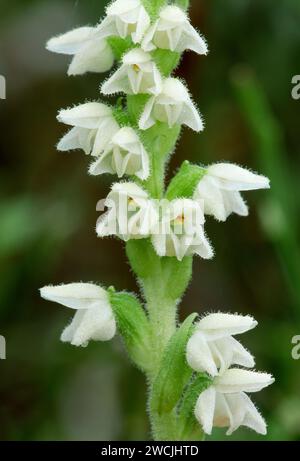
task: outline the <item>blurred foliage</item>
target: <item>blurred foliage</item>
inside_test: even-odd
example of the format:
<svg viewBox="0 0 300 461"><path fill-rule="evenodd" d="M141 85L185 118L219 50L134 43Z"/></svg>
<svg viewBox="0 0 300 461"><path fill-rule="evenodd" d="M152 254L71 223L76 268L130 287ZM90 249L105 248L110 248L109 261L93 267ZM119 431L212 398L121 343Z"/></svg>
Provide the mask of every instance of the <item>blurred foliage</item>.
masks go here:
<svg viewBox="0 0 300 461"><path fill-rule="evenodd" d="M150 436L145 406L146 392L143 377L131 367L118 340L108 344L92 344L86 349L79 350L59 343L59 336L71 313L39 299L38 288L48 283L79 281L97 281L123 289L136 290L135 282L127 264L122 243L114 240L97 240L94 229L97 217L96 202L108 192L110 177L92 178L87 175L88 160L79 152L64 154L55 152L55 144L65 130L55 119L57 110L99 96L98 90L102 75L88 75L83 78L66 78L67 57L49 54L43 48L49 37L81 24L98 22L108 2L99 0L2 0L0 23L0 71L7 79L7 101L0 101L1 150L0 193L0 333L7 338L7 361L0 361L0 440L37 440L144 439ZM300 333L299 234L299 103L291 98L291 78L299 72L300 50L300 0L225 0L193 0L191 8L192 21L208 40L211 52L207 58L186 53L176 73L186 80L206 121L206 129L201 136L185 130L170 166L170 173L174 173L185 159L195 162L211 163L222 160L236 162L270 176L273 190L251 193L248 197L251 213L248 219L232 217L225 225L208 220L207 231L216 249L216 257L211 263L198 259L194 264L194 279L183 302L182 318L194 311L202 312L219 309L251 314L259 320L259 327L242 339L257 357L257 368L272 372L277 379L274 385L254 398L269 423L268 440L300 440L300 363L291 359L291 337ZM240 429L232 439L262 439L254 433ZM225 440L224 430L214 432L213 439Z"/></svg>

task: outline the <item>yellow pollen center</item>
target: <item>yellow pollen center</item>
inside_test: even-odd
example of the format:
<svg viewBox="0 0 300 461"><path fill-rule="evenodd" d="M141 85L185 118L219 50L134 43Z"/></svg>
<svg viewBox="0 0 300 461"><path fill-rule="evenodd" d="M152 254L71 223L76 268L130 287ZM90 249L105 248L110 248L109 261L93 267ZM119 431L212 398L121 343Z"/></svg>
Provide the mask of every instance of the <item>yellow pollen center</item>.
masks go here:
<svg viewBox="0 0 300 461"><path fill-rule="evenodd" d="M133 67L133 70L137 73L141 70L139 66L137 64L133 64L132 69Z"/></svg>

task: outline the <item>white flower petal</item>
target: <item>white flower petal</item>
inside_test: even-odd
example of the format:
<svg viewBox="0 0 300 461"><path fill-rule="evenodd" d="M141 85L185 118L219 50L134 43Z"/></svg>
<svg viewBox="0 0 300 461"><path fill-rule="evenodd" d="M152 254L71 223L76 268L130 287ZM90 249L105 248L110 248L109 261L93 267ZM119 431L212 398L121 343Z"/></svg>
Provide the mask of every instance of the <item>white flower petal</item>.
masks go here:
<svg viewBox="0 0 300 461"><path fill-rule="evenodd" d="M216 401L216 391L213 385L201 393L197 401L195 409L195 416L198 421L202 427L204 433L210 435L212 432L214 417Z"/></svg>
<svg viewBox="0 0 300 461"><path fill-rule="evenodd" d="M208 167L208 174L212 176L218 183L218 187L231 191L246 191L258 189L264 189L270 187L270 183L269 179L261 175L256 174L246 169L234 164L226 163L218 163Z"/></svg>
<svg viewBox="0 0 300 461"><path fill-rule="evenodd" d="M95 39L89 41L81 47L79 51L75 54L73 59L69 67L68 71L68 75L71 76L82 75L87 72L98 73L103 73L111 69L113 65L114 61L114 55L112 50L106 40L100 39Z"/></svg>
<svg viewBox="0 0 300 461"><path fill-rule="evenodd" d="M97 129L99 125L99 121L103 118L112 117L112 112L111 108L103 104L95 102L90 102L80 105L76 106L70 109L62 110L59 113L57 117L58 121L72 126L77 127L92 129Z"/></svg>
<svg viewBox="0 0 300 461"><path fill-rule="evenodd" d="M80 49L84 43L88 41L93 35L96 30L92 27L80 27L66 33L53 38L48 41L46 47L50 51L65 54L72 55L76 54Z"/></svg>
<svg viewBox="0 0 300 461"><path fill-rule="evenodd" d="M245 316L233 314L219 313L214 313L204 316L197 324L197 330L198 330L205 334L205 336L211 340L219 339L225 337L241 334L250 330L257 326L257 322L250 316Z"/></svg>
<svg viewBox="0 0 300 461"><path fill-rule="evenodd" d="M103 302L107 300L107 294L105 290L99 286L93 284L87 283L71 283L71 284L55 286L49 286L43 287L40 291L41 297L50 301L56 302L70 308L75 309L88 309L94 302L99 300L103 301Z"/></svg>
<svg viewBox="0 0 300 461"><path fill-rule="evenodd" d="M192 335L187 344L187 361L190 367L196 371L201 372L206 372L212 376L217 376L218 370L211 352L210 346L205 337L201 332L197 332Z"/></svg>
<svg viewBox="0 0 300 461"><path fill-rule="evenodd" d="M229 369L222 375L216 378L214 383L217 391L223 393L250 392L257 392L270 385L274 382L274 378L269 374L265 373L261 373L240 369Z"/></svg>

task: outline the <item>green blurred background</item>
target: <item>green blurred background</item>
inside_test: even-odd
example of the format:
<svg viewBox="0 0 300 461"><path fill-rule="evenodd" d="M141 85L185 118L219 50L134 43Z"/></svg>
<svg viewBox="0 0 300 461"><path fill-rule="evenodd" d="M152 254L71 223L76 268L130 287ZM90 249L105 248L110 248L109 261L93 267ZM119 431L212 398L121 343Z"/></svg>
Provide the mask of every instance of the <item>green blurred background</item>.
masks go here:
<svg viewBox="0 0 300 461"><path fill-rule="evenodd" d="M54 146L66 129L55 120L58 109L99 97L98 89L102 75L69 78L65 75L69 58L48 53L43 46L49 37L87 23L95 24L103 13L106 0L2 0L0 22L0 73L7 78L7 100L0 101L1 153L0 189L0 333L7 339L7 360L0 360L0 440L127 440L148 439L149 430L145 408L146 389L143 377L129 363L118 338L107 344L93 343L86 349L77 349L59 342L60 333L70 318L70 311L39 299L38 288L46 284L77 281L94 281L122 289L137 290L135 282L125 258L123 245L119 240L98 240L94 230L97 217L96 202L107 194L111 177L87 177L88 159L81 152L57 153ZM208 221L207 232L217 250L214 261L195 260L193 281L183 301L182 317L193 311L227 310L231 312L250 313L259 321L259 327L242 338L257 358L257 368L273 372L277 382L270 388L253 396L269 424L268 440L300 440L300 362L291 359L292 337L300 333L299 169L299 103L291 98L291 78L300 73L300 0L193 0L191 8L192 23L207 37L211 50L207 59L187 52L176 74L186 79L206 122L206 131L199 135L185 129L169 172L174 172L184 159L207 163L223 160L239 163L270 176L273 189L246 195L252 211L249 218L232 217L224 224ZM240 429L231 439L263 439L249 431ZM227 439L223 431L215 431L213 438L219 440Z"/></svg>

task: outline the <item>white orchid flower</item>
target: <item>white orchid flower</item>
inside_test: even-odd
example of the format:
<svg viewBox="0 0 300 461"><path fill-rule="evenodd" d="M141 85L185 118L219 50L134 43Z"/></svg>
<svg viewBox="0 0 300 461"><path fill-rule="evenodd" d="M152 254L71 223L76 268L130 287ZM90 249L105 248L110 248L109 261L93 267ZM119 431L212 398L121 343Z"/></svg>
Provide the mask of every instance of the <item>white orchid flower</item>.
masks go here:
<svg viewBox="0 0 300 461"><path fill-rule="evenodd" d="M187 348L187 361L191 368L199 372L206 372L212 376L216 376L220 373L221 374L232 365L238 365L250 368L254 367L255 363L252 355L236 340L231 336L243 333L252 329L258 324L251 316L234 315L230 314L217 313L215 314L210 314L204 317L197 323L195 332L188 341Z"/></svg>
<svg viewBox="0 0 300 461"><path fill-rule="evenodd" d="M106 148L114 134L118 132L120 128L113 116L112 109L104 104L94 102L90 102L70 109L60 111L57 118L61 122L73 127L70 131L65 134L58 144L57 149L61 151L67 151L75 149L83 149L86 154L90 154L94 156L100 155Z"/></svg>
<svg viewBox="0 0 300 461"><path fill-rule="evenodd" d="M66 327L62 334L61 339L64 342L68 342L76 346L86 346L90 340L101 341L107 341L113 338L116 332L116 324L113 312L109 302L108 294L104 289L99 286L89 283L71 283L71 284L55 286L46 286L40 290L41 295L44 299L58 303L77 311L70 325Z"/></svg>
<svg viewBox="0 0 300 461"><path fill-rule="evenodd" d="M132 239L141 239L149 237L157 223L159 218L157 207L155 203L151 200L146 192L134 183L117 183L113 185L112 189L104 203L109 209L106 213L101 216L97 223L96 230L98 236L102 237L115 235L125 241Z"/></svg>
<svg viewBox="0 0 300 461"><path fill-rule="evenodd" d="M141 43L145 33L150 25L150 18L141 1L142 0L117 0L109 5L106 11L106 17L97 28L97 36L103 38L110 36L118 36L124 39L130 35L134 43Z"/></svg>
<svg viewBox="0 0 300 461"><path fill-rule="evenodd" d="M144 38L142 46L145 51L151 51L157 48L167 49L176 52L181 53L188 49L194 51L199 54L207 54L208 50L207 45L204 39L192 26L186 13L178 7L174 5L169 5L162 9L160 13L159 18L149 29Z"/></svg>
<svg viewBox="0 0 300 461"><path fill-rule="evenodd" d="M149 158L147 153L135 131L129 127L123 127L114 135L104 151L96 161L91 165L89 170L90 174L95 175L106 173L117 174L119 178L123 177L125 175L135 175L142 180L148 179L149 174Z"/></svg>
<svg viewBox="0 0 300 461"><path fill-rule="evenodd" d="M108 71L112 68L114 61L114 54L106 39L97 37L97 28L89 27L81 27L53 38L49 40L46 46L49 51L74 56L68 70L68 75L81 75L87 72L91 72L100 73Z"/></svg>
<svg viewBox="0 0 300 461"><path fill-rule="evenodd" d="M246 169L242 168L237 165L228 163L218 163L208 167L205 174L199 183L194 194L194 199L200 199L204 201L204 208L205 214L214 216L218 221L225 221L231 213L235 213L241 216L248 216L248 208L239 191L248 191L258 189L266 189L270 187L269 179L261 175L256 174Z"/></svg>
<svg viewBox="0 0 300 461"><path fill-rule="evenodd" d="M175 257L180 261L186 256L197 254L203 258L208 259L213 258L213 251L205 235L203 227L204 223L204 216L201 206L195 201L187 199L178 199L171 202L164 203L162 200L162 217L152 236L152 243L158 255L163 256Z"/></svg>
<svg viewBox="0 0 300 461"><path fill-rule="evenodd" d="M157 95L150 98L145 107L140 119L139 124L140 129L145 130L150 128L158 121L163 122L168 124L170 128L176 125L185 125L198 132L202 130L204 126L201 118L189 95L188 91L183 83L179 79L173 78L168 78L163 81L162 91Z"/></svg>
<svg viewBox="0 0 300 461"><path fill-rule="evenodd" d="M250 399L245 392L257 392L273 383L274 379L270 374L264 373L260 373L239 369L229 369L223 374L215 378L213 384L199 396L195 409L195 416L201 425L205 434L211 434L213 427L228 427L227 435L230 435L241 426L246 426L261 434L266 435L266 423Z"/></svg>
<svg viewBox="0 0 300 461"><path fill-rule="evenodd" d="M162 79L158 68L152 60L151 55L138 48L135 48L127 53L123 58L121 67L103 84L101 90L103 94L108 95L123 92L126 94L134 94L134 95L142 93L147 94L157 94L161 92L162 86Z"/></svg>

